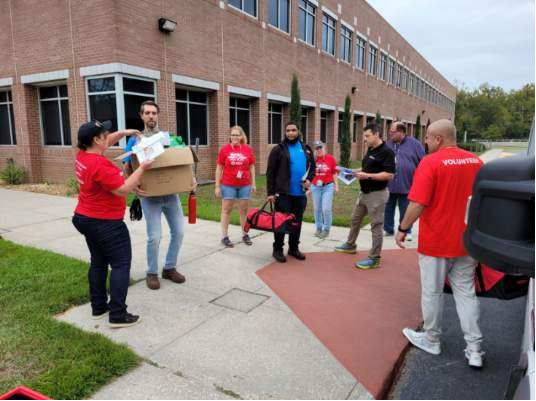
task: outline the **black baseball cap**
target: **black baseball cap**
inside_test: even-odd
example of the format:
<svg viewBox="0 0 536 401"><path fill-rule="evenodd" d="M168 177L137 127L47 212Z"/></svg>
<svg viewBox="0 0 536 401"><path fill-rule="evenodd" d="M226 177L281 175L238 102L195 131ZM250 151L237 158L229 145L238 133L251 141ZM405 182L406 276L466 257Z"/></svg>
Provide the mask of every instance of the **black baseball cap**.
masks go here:
<svg viewBox="0 0 536 401"><path fill-rule="evenodd" d="M112 129L112 121L106 121L102 122L95 120L82 124L79 128L78 133L78 147L85 150L87 147L91 146L94 137L96 137Z"/></svg>

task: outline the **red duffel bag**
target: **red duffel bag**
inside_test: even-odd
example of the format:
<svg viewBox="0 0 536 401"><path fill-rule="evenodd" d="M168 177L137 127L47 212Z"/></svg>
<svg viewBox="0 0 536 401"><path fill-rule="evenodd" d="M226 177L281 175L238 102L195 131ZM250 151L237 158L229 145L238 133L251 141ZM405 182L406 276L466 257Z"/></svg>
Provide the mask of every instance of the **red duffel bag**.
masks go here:
<svg viewBox="0 0 536 401"><path fill-rule="evenodd" d="M475 287L476 295L480 297L497 298L497 299L508 300L524 296L528 293L529 278L525 276L516 276L507 274L493 269L478 262L475 272ZM444 292L449 293L453 293L447 277L445 283Z"/></svg>
<svg viewBox="0 0 536 401"><path fill-rule="evenodd" d="M244 228L244 232L248 233L251 228L264 231L280 233L291 233L298 229L299 229L299 224L296 220L294 214L290 214L274 211L273 204L268 201L260 208L253 208L248 211L247 218ZM270 206L270 211L265 210L268 203Z"/></svg>

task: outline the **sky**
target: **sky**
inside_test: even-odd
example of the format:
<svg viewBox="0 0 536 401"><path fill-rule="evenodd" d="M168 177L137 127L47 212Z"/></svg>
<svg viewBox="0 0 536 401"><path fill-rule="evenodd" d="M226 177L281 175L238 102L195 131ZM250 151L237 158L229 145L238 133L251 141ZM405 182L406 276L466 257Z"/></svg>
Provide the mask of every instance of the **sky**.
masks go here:
<svg viewBox="0 0 536 401"><path fill-rule="evenodd" d="M398 32L446 78L453 84L473 89L486 82L494 86L500 86L506 90L517 89L535 80L535 0L367 0Z"/></svg>

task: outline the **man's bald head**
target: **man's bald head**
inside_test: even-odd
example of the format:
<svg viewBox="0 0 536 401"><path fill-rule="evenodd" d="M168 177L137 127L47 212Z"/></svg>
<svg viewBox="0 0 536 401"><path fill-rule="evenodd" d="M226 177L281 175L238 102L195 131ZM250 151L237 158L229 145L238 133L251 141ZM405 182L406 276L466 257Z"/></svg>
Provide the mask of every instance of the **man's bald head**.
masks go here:
<svg viewBox="0 0 536 401"><path fill-rule="evenodd" d="M441 119L429 125L426 134L426 142L428 149L430 153L434 152L444 147L452 146L456 146L456 128L452 121L445 119Z"/></svg>
<svg viewBox="0 0 536 401"><path fill-rule="evenodd" d="M431 135L435 135L443 137L447 142L456 142L456 128L452 121L445 119L441 119L433 123L428 127L428 131L430 131Z"/></svg>

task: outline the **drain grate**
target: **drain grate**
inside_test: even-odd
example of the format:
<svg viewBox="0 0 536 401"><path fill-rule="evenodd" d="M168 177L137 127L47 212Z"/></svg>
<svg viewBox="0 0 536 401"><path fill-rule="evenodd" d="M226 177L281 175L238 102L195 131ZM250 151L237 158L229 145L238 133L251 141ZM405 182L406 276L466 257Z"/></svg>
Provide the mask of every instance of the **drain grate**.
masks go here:
<svg viewBox="0 0 536 401"><path fill-rule="evenodd" d="M210 303L223 307L241 312L248 313L268 300L271 297L264 295L255 293L237 288L233 288L224 294L210 301Z"/></svg>

